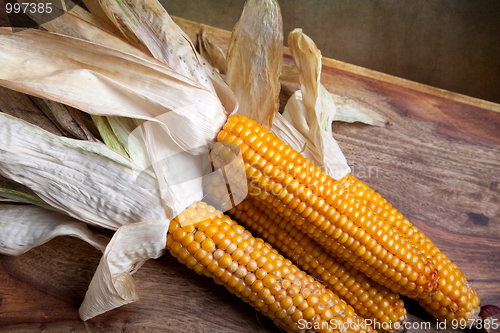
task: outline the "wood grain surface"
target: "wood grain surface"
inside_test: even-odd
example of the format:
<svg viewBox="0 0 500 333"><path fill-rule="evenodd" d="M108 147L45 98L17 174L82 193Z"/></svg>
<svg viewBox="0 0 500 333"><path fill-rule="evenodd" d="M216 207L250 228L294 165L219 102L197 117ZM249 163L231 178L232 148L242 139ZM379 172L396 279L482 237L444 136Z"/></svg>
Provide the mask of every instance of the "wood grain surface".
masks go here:
<svg viewBox="0 0 500 333"><path fill-rule="evenodd" d="M432 239L462 270L480 296L482 303L500 306L500 120L499 105L448 92L324 58L322 82L333 93L349 97L384 116L391 124L385 128L356 124L334 123L334 135L352 167L352 173L380 193ZM141 298L138 302L114 310L83 323L78 316L78 308L100 259L100 253L81 240L61 236L19 257L0 256L0 332L263 332L280 332L279 328L268 319L209 279L195 274L167 254L157 260L148 261L134 276ZM410 328L410 332L438 332L436 321L411 300L405 299L410 314L409 321L415 323L430 323L430 327ZM226 49L230 32L204 26L210 41ZM203 25L181 19L175 19L193 40ZM282 102L299 88L297 84L285 83L283 87ZM48 118L42 120L55 132L59 130ZM285 63L292 63L286 50ZM446 331L463 331L452 329L449 322ZM43 113L37 113L32 117L43 117Z"/></svg>

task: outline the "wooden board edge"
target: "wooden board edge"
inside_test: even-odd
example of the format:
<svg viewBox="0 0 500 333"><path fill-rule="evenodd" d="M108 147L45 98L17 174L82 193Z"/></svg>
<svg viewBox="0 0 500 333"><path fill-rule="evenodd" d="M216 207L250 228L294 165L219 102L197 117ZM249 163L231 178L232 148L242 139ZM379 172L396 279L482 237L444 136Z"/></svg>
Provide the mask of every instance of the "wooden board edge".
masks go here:
<svg viewBox="0 0 500 333"><path fill-rule="evenodd" d="M446 99L481 108L497 112L500 112L500 104L465 95L434 87L406 79L362 67L326 57L322 57L323 64L335 69L355 74L359 76L384 82L397 85L401 87L425 93ZM178 17L172 15L172 19L180 26L196 26L203 27L208 31L228 39L230 38L231 32L226 30L199 23ZM291 55L287 46L284 53L289 56Z"/></svg>
<svg viewBox="0 0 500 333"><path fill-rule="evenodd" d="M330 58L322 57L323 64L328 64L329 67L351 73L368 78L397 85L409 89L437 96L446 99L481 108L497 112L500 112L500 104L461 94L409 80L362 67L360 66L354 65Z"/></svg>

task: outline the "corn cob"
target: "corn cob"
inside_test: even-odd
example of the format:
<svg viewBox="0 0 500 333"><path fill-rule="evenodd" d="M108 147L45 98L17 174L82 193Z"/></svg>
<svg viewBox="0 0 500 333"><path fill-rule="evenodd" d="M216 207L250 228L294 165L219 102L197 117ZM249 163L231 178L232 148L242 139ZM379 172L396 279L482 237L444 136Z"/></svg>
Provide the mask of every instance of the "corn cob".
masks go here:
<svg viewBox="0 0 500 333"><path fill-rule="evenodd" d="M403 324L406 320L406 311L404 304L399 295L372 281L363 274L349 265L344 263L337 257L326 252L310 238L289 223L275 208L255 201L249 196L245 201L228 211L229 215L252 232L257 233L288 258L294 262L302 269L316 278L354 308L359 315L366 319L370 319L376 329L393 332L403 328Z"/></svg>
<svg viewBox="0 0 500 333"><path fill-rule="evenodd" d="M373 328L393 332L402 328L406 318L406 310L403 303L398 294L393 292L377 283L372 281L363 274L330 253L326 252L309 237L289 223L288 219L281 214L270 204L266 204L258 201L258 197L249 196L241 203L232 208L229 195L223 175L218 173L212 173L209 177L205 178L204 187L207 199L228 210L229 215L252 232L262 237L286 257L296 263L302 269L312 275L337 294L342 299L353 306L357 313L366 319L370 319L372 323L377 323Z"/></svg>
<svg viewBox="0 0 500 333"><path fill-rule="evenodd" d="M281 212L290 218L292 224L308 235L318 243L373 279L394 291L416 298L424 298L437 287L437 272L432 263L393 228L382 221L365 206L361 204L334 180L264 128L246 117L236 115L231 117L217 137L217 141L235 144L240 148L244 160L249 189L257 189L262 200L268 200ZM230 146L216 145L212 151L215 167L219 168L235 159L237 151ZM246 186L246 182L242 182L240 186Z"/></svg>
<svg viewBox="0 0 500 333"><path fill-rule="evenodd" d="M171 254L188 267L196 272L213 278L216 283L223 285L230 291L269 317L289 332L306 332L300 328L306 322L313 327L319 327L316 332L326 332L340 331L344 329L335 330L332 324L343 325L351 330L366 333L374 330L355 314L354 309L341 300L331 291L299 269L261 239L252 237L249 232L213 207L199 201L191 206L171 221L167 238L167 247Z"/></svg>
<svg viewBox="0 0 500 333"><path fill-rule="evenodd" d="M371 189L353 176L349 175L340 180L347 190L355 196L359 201L367 206L382 219L394 227L411 242L423 252L434 264L439 273L439 285L436 291L419 302L427 311L435 317L443 321L446 319L451 322L454 319L461 320L475 319L479 313L480 309L480 301L475 291L467 281L462 273L455 264L452 263L447 256L434 246L432 242L407 219L387 202L382 196Z"/></svg>

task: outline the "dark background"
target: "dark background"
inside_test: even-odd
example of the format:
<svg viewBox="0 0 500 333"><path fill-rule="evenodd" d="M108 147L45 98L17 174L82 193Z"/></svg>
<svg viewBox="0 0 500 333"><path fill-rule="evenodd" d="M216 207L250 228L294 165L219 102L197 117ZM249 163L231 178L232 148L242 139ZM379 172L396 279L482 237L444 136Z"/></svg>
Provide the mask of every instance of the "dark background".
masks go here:
<svg viewBox="0 0 500 333"><path fill-rule="evenodd" d="M324 56L433 86L479 98L500 103L500 1L462 0L279 0L283 16L285 35L298 26L315 41ZM231 30L241 13L245 0L160 0L170 14L224 29Z"/></svg>

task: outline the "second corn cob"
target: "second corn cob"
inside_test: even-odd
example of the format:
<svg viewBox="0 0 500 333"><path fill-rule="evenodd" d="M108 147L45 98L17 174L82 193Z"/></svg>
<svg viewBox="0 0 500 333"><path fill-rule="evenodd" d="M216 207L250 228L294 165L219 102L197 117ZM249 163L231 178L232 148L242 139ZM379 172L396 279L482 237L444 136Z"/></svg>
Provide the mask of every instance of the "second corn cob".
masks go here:
<svg viewBox="0 0 500 333"><path fill-rule="evenodd" d="M392 332L402 328L406 318L406 311L404 304L399 295L372 281L363 274L337 258L327 253L309 237L294 227L274 209L258 202L254 201L250 197L228 212L232 216L250 230L259 234L300 267L309 273L335 292L349 304L355 308L356 312L366 319L370 319L376 329Z"/></svg>
<svg viewBox="0 0 500 333"><path fill-rule="evenodd" d="M294 225L312 238L322 246L335 253L340 257L364 273L371 272L371 278L375 280L385 280L383 284L392 290L407 294L412 297L424 298L436 288L437 271L429 260L391 226L386 224L342 188L338 182L332 179L264 128L246 117L236 115L231 117L217 137L218 141L237 145L241 151L245 165L248 186L252 189L258 189L263 199L271 200L278 210L289 216ZM213 150L215 164L218 169L224 164L234 160L238 151L229 146L217 145ZM247 182L242 182L241 186L246 186Z"/></svg>
<svg viewBox="0 0 500 333"><path fill-rule="evenodd" d="M428 259L432 260L436 268L439 272L439 285L436 291L418 302L427 310L427 311L440 320L464 320L475 319L479 313L480 309L480 300L475 291L467 281L465 277L455 264L451 262L447 256L443 253L420 231L407 219L380 195L364 184L353 176L347 174L341 181L345 188L362 203L366 205L382 219L394 227L425 254Z"/></svg>
<svg viewBox="0 0 500 333"><path fill-rule="evenodd" d="M371 327L365 324L364 320L356 315L353 308L340 299L329 290L302 271L282 256L267 243L258 238L254 238L250 233L213 207L199 201L188 208L171 222L167 239L167 247L172 255L188 267L196 272L213 278L216 283L223 285L230 291L269 317L289 332L306 332L300 327L309 324L317 332L341 332L350 331L364 333L374 331Z"/></svg>

